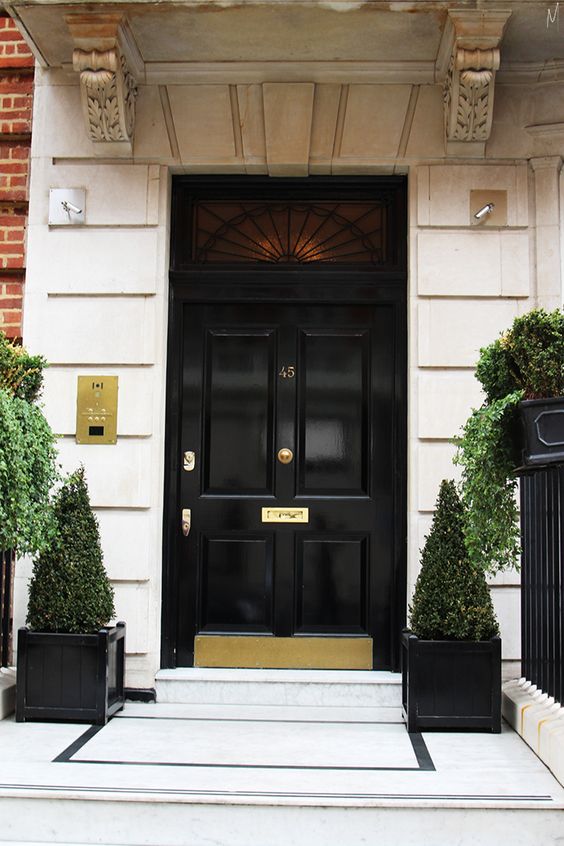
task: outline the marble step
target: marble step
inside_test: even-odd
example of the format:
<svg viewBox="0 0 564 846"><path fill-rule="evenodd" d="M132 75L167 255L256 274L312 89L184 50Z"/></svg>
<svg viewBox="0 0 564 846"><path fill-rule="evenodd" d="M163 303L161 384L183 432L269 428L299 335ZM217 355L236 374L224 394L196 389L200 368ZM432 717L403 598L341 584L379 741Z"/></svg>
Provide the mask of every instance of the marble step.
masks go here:
<svg viewBox="0 0 564 846"><path fill-rule="evenodd" d="M30 827L50 832L49 840L0 840L2 846L44 846L60 843L75 846L185 846L189 842L191 846L309 846L362 846L369 843L385 846L495 846L507 841L509 831L512 846L529 846L533 843L556 844L562 838L562 808L487 807L477 803L473 806L447 806L427 799L425 803L384 803L380 806L357 804L346 807L340 806L328 807L313 800L314 804L254 803L247 798L245 804L165 801L145 797L125 796L116 801L106 795L90 799L68 798L53 792L50 798L0 799L0 811L4 820L9 812L14 822L15 834Z"/></svg>
<svg viewBox="0 0 564 846"><path fill-rule="evenodd" d="M561 842L564 790L520 737L505 726L500 735L431 732L409 735L403 725L370 722L370 707L129 703L104 728L70 724L16 723L11 717L0 724L0 846L44 846L48 843L74 846L304 846L454 846L498 846L509 839L512 846Z"/></svg>
<svg viewBox="0 0 564 846"><path fill-rule="evenodd" d="M157 703L189 704L310 707L362 707L383 709L382 716L390 708L390 714L401 709L401 677L400 673L363 671L307 670L270 670L180 668L158 671L156 678Z"/></svg>
<svg viewBox="0 0 564 846"><path fill-rule="evenodd" d="M15 705L15 692L16 686L15 684L16 678L14 670L4 668L0 668L0 720L8 716L14 711Z"/></svg>

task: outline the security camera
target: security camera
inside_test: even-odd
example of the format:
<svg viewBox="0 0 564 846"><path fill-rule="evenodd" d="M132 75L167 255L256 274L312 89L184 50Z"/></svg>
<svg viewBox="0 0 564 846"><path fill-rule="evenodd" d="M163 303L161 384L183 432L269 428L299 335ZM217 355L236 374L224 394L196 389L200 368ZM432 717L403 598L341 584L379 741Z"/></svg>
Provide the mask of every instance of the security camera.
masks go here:
<svg viewBox="0 0 564 846"><path fill-rule="evenodd" d="M490 202L481 207L474 215L475 220L480 220L492 213L493 209L495 208L495 204Z"/></svg>
<svg viewBox="0 0 564 846"><path fill-rule="evenodd" d="M78 215L82 213L82 209L79 208L71 202L66 200L61 200L61 204L64 210L70 215L71 212Z"/></svg>

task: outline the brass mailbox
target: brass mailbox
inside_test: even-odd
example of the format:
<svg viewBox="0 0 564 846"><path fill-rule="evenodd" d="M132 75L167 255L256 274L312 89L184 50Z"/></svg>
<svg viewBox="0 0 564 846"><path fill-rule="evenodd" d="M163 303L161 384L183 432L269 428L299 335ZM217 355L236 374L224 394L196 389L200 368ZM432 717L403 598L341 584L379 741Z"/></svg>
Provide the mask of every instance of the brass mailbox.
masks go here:
<svg viewBox="0 0 564 846"><path fill-rule="evenodd" d="M118 376L79 376L77 388L77 405L76 442L82 444L115 444L117 440L117 418Z"/></svg>

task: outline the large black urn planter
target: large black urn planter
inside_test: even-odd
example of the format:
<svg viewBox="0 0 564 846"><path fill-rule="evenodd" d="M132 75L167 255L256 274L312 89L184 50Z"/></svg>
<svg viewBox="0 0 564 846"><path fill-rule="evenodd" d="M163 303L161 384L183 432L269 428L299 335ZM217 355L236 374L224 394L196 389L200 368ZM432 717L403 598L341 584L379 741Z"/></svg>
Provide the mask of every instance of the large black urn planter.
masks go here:
<svg viewBox="0 0 564 846"><path fill-rule="evenodd" d="M91 634L42 633L23 628L18 630L18 643L16 697L16 721L39 720L75 721L102 725L124 705L124 685L125 623L119 622L114 628L103 628Z"/></svg>
<svg viewBox="0 0 564 846"><path fill-rule="evenodd" d="M519 459L524 467L544 466L557 463L564 463L564 397L551 398L522 401L519 406L521 425L521 453Z"/></svg>
<svg viewBox="0 0 564 846"><path fill-rule="evenodd" d="M421 640L409 630L403 630L401 638L403 716L409 732L433 729L448 730L468 730L472 729L497 733L501 732L501 638L494 637L487 641Z"/></svg>

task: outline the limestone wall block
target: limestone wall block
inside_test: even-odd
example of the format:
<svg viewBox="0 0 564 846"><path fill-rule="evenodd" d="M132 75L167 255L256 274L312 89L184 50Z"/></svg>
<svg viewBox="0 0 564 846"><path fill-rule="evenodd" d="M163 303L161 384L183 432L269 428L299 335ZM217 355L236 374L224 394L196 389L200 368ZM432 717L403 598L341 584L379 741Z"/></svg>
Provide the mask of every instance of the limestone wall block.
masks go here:
<svg viewBox="0 0 564 846"><path fill-rule="evenodd" d="M125 226L153 226L158 224L158 201L159 167L155 165L124 163L107 165L96 161L83 164L53 164L50 159L34 159L31 180L31 191L33 198L30 208L29 225L48 224L49 192L50 188L83 188L85 192L85 224L80 227L82 232L92 226L120 227ZM69 226L55 230L69 232Z"/></svg>
<svg viewBox="0 0 564 846"><path fill-rule="evenodd" d="M529 240L527 232L504 232L483 230L478 232L420 230L417 237L418 251L418 293L424 296L520 296L525 297L529 295Z"/></svg>
<svg viewBox="0 0 564 846"><path fill-rule="evenodd" d="M353 84L349 89L345 121L339 156L343 158L394 156L397 152L403 128L411 90L410 85L371 85Z"/></svg>
<svg viewBox="0 0 564 846"><path fill-rule="evenodd" d="M182 163L197 159L209 162L235 159L236 153L229 85L170 85L167 89Z"/></svg>
<svg viewBox="0 0 564 846"><path fill-rule="evenodd" d="M451 371L437 372L433 371L418 373L418 437L425 439L450 439L460 434L461 429L472 409L480 406L483 401L483 395L479 382L470 371Z"/></svg>
<svg viewBox="0 0 564 846"><path fill-rule="evenodd" d="M156 228L108 228L70 227L50 228L38 225L30 228L28 234L28 276L34 291L41 290L50 294L90 294L94 296L102 294L152 294L156 292L158 235Z"/></svg>
<svg viewBox="0 0 564 846"><path fill-rule="evenodd" d="M309 160L313 111L314 90L315 86L311 83L264 83L263 89L266 153L269 175L274 176L307 176L309 168Z"/></svg>
<svg viewBox="0 0 564 846"><path fill-rule="evenodd" d="M421 85L418 91L418 95L405 153L407 158L435 158L444 156L444 132L443 101L442 90L439 86Z"/></svg>
<svg viewBox="0 0 564 846"><path fill-rule="evenodd" d="M159 88L159 86L139 85L138 95L136 103L135 133L133 147L133 157L138 159L153 158L161 164L176 164L179 160L179 153L172 120L167 124L163 108L163 101L164 95ZM169 135L169 130L173 133L173 138ZM167 103L167 109L171 105Z"/></svg>
<svg viewBox="0 0 564 846"><path fill-rule="evenodd" d="M528 189L526 164L508 165L495 165L483 164L463 165L454 164L420 166L417 170L417 176L420 189L418 204L418 225L446 227L466 227L475 226L470 216L470 190L478 190L507 191L507 227L523 227L528 225Z"/></svg>
<svg viewBox="0 0 564 846"><path fill-rule="evenodd" d="M147 653L149 648L149 598L150 594L149 587L146 583L126 583L120 582L114 585L116 614L116 620L124 620L127 626L126 633L126 654L140 654Z"/></svg>
<svg viewBox="0 0 564 846"><path fill-rule="evenodd" d="M417 502L418 510L424 512L433 512L438 494L441 481L445 479L458 479L460 475L460 469L452 464L452 459L456 451L454 445L443 442L424 442L419 444L417 452L417 465L416 469L417 489Z"/></svg>
<svg viewBox="0 0 564 846"><path fill-rule="evenodd" d="M149 578L154 561L152 552L158 540L155 535L162 533L156 531L155 516L152 510L130 510L105 508L95 511L99 524L101 542L104 558L104 563L110 579L123 582L136 581L145 581Z"/></svg>
<svg viewBox="0 0 564 846"><path fill-rule="evenodd" d="M106 445L76 444L72 438L62 438L58 444L60 466L65 474L77 469L79 465L84 464L90 496L91 505L95 508L128 508L145 509L153 505L160 505L159 496L162 488L153 484L151 440L125 439L114 445Z"/></svg>
<svg viewBox="0 0 564 846"><path fill-rule="evenodd" d="M534 141L524 128L534 122L533 113L533 102L539 88L525 85L505 85L496 83L493 121L491 135L486 145L486 157L492 159L508 158L525 160L533 154L534 148Z"/></svg>
<svg viewBox="0 0 564 846"><path fill-rule="evenodd" d="M32 159L39 156L51 157L91 157L93 153L92 145L85 131L82 108L80 86L72 76L65 80L66 84L43 85L35 89L34 102L32 143L31 150Z"/></svg>
<svg viewBox="0 0 564 846"><path fill-rule="evenodd" d="M101 296L85 297L77 296L45 296L41 294L28 294L24 325L24 337L29 338L28 346L32 350L41 352L51 364L96 365L100 367L111 364L152 364L155 359L155 301L153 297L137 296Z"/></svg>
<svg viewBox="0 0 564 846"><path fill-rule="evenodd" d="M498 337L499 333L509 327L517 315L528 308L525 301L522 307L514 300L493 299L489 300L456 300L438 299L436 300L421 300L418 304L418 326L417 331L418 361L419 367L474 367L478 359L480 347L489 344Z"/></svg>

